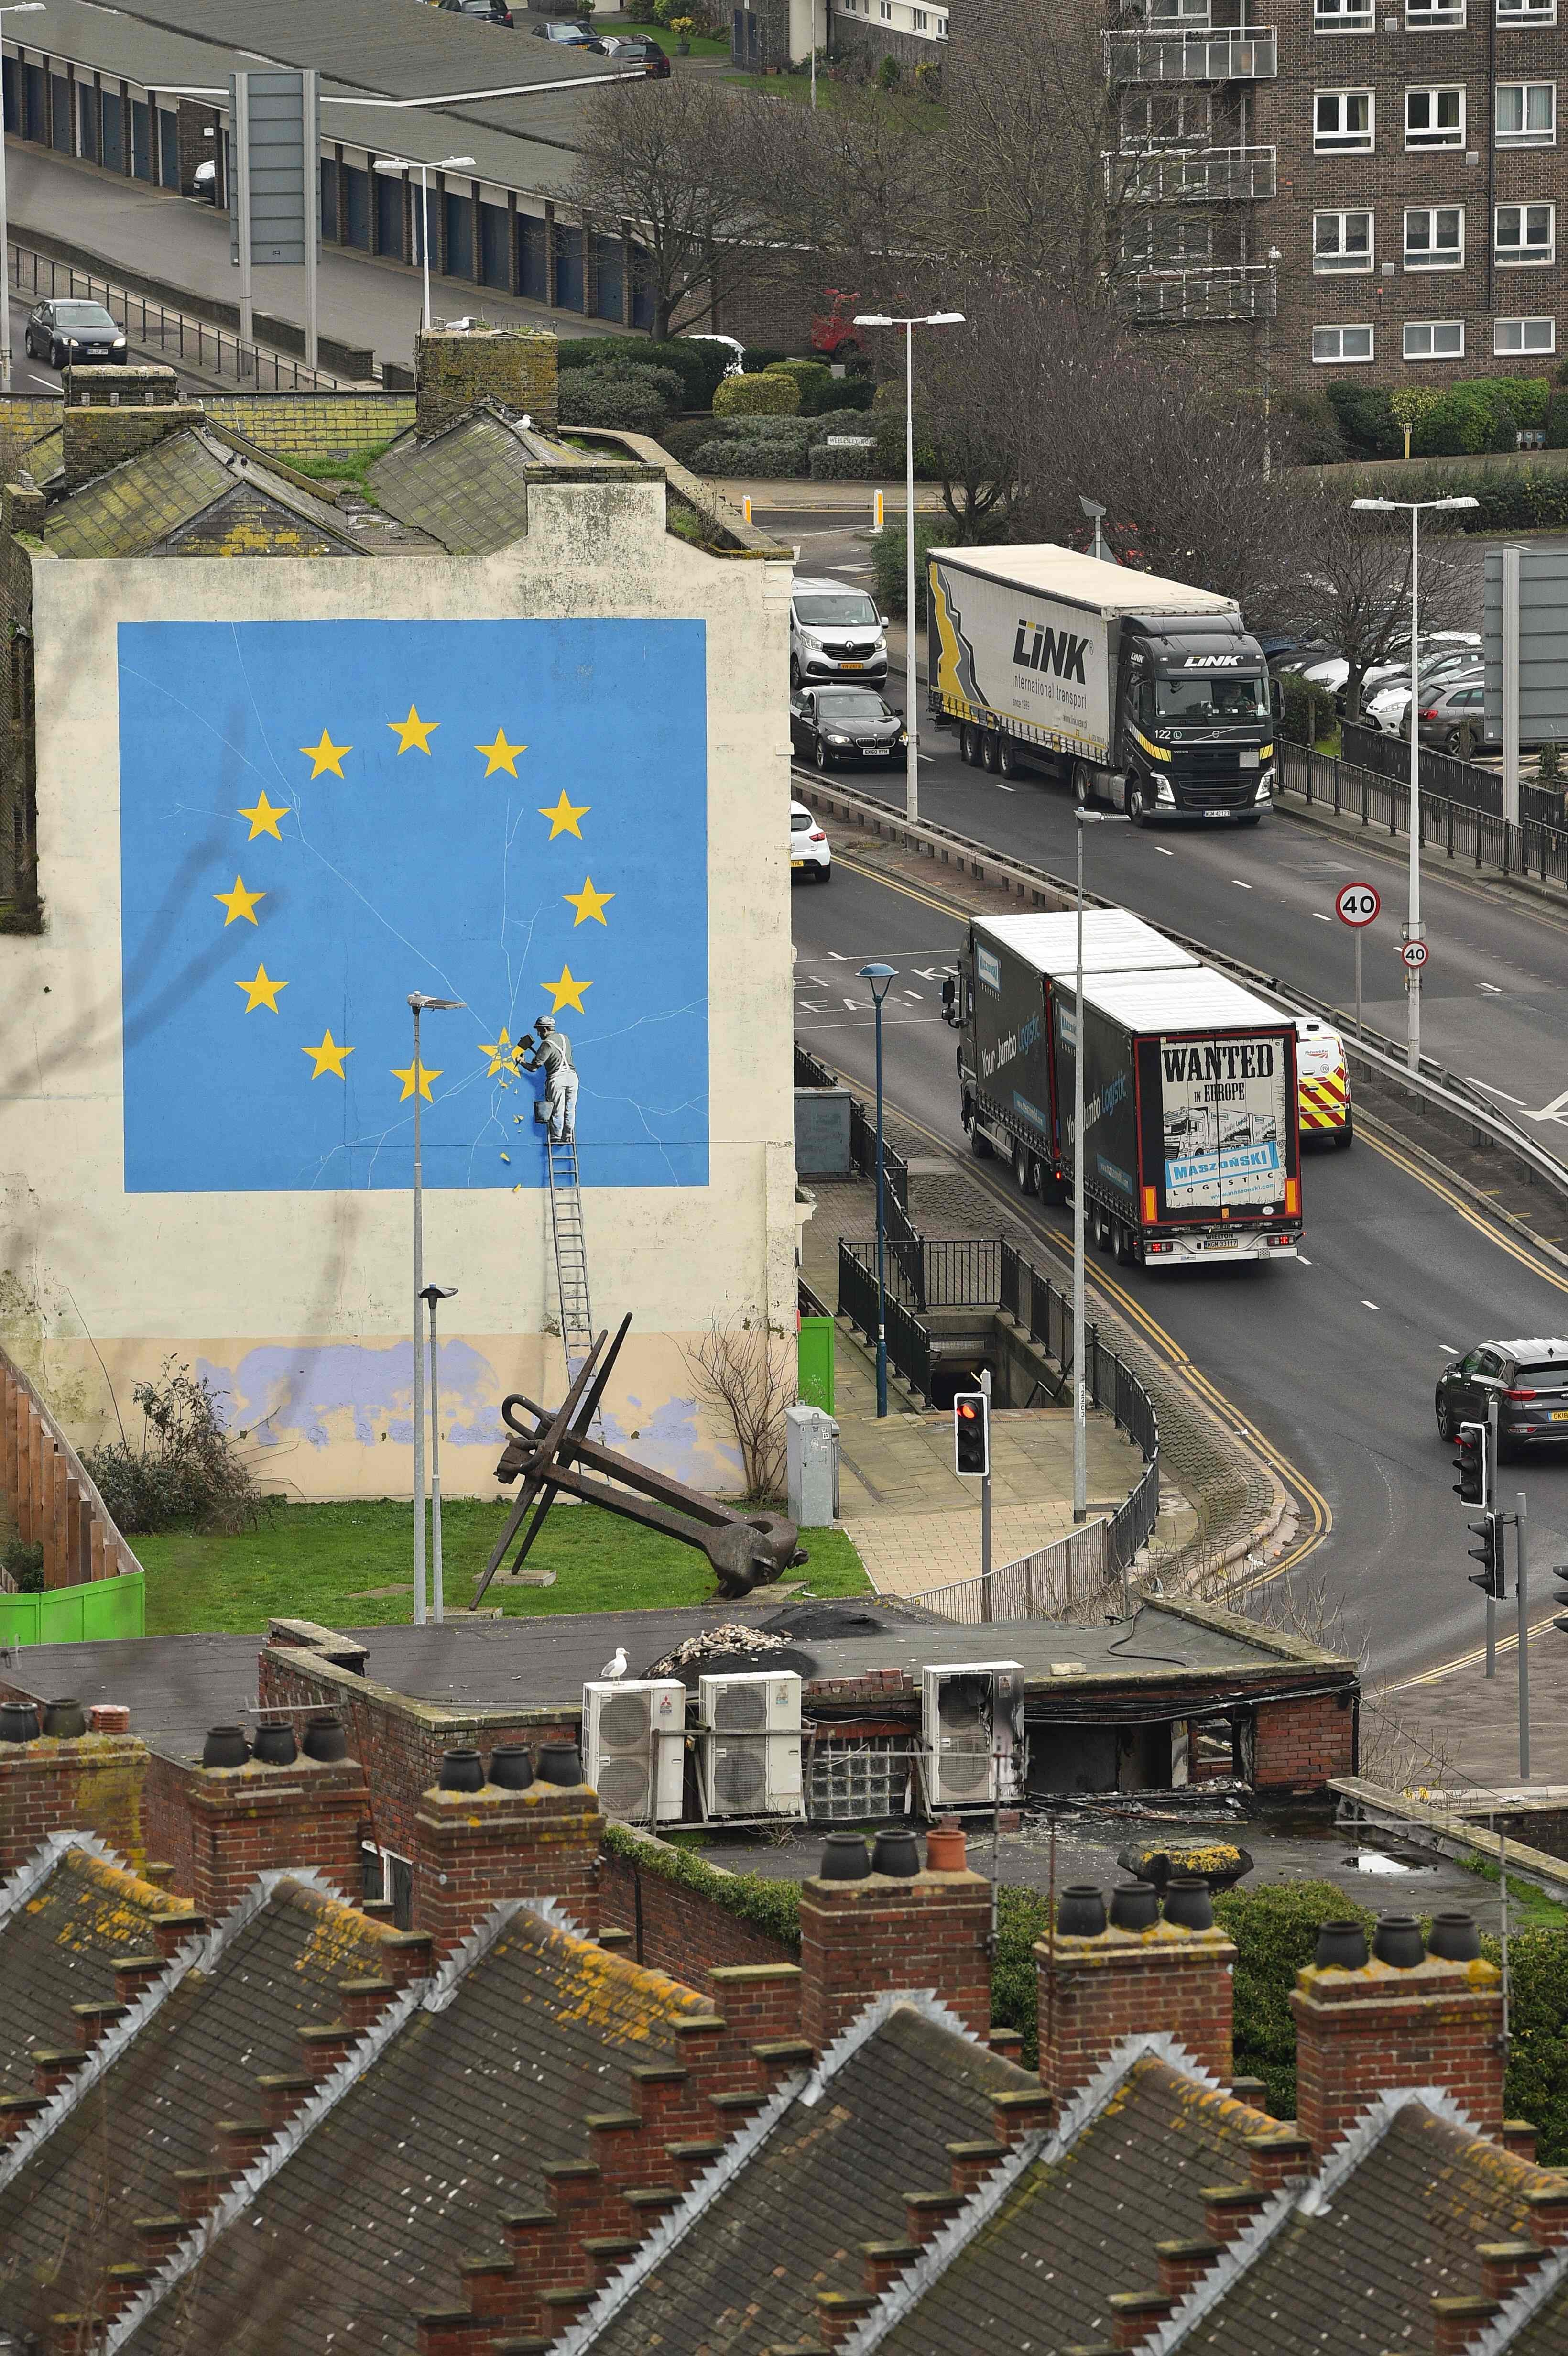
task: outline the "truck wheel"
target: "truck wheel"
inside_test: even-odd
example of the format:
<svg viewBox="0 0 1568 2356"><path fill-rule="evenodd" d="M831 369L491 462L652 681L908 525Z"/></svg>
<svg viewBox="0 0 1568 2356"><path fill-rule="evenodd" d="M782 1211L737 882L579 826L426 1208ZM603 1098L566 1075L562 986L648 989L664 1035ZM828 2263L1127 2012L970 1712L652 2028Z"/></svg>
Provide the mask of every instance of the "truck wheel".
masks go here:
<svg viewBox="0 0 1568 2356"><path fill-rule="evenodd" d="M968 1131L971 1154L976 1158L983 1160L993 1157L994 1150L988 1140L984 1137L976 1119L972 1117Z"/></svg>
<svg viewBox="0 0 1568 2356"><path fill-rule="evenodd" d="M1016 746L1009 735L1003 732L997 739L997 774L1005 780L1015 780L1020 772Z"/></svg>
<svg viewBox="0 0 1568 2356"><path fill-rule="evenodd" d="M978 757L977 733L972 724L966 722L959 724L959 752L961 760L967 766L976 766Z"/></svg>
<svg viewBox="0 0 1568 2356"><path fill-rule="evenodd" d="M997 767L997 735L996 731L987 730L982 734L979 749L979 764L987 773L995 774Z"/></svg>
<svg viewBox="0 0 1568 2356"><path fill-rule="evenodd" d="M1072 765L1072 782L1075 802L1082 808L1088 803L1091 794L1091 775L1089 765L1079 759L1074 759Z"/></svg>
<svg viewBox="0 0 1568 2356"><path fill-rule="evenodd" d="M1147 814L1143 789L1129 781L1125 789L1125 808L1127 816L1134 826L1143 826L1146 822Z"/></svg>
<svg viewBox="0 0 1568 2356"><path fill-rule="evenodd" d="M1354 1133L1353 1119L1353 1111L1348 1109L1344 1124L1335 1135L1334 1145L1336 1151L1349 1150L1353 1141Z"/></svg>

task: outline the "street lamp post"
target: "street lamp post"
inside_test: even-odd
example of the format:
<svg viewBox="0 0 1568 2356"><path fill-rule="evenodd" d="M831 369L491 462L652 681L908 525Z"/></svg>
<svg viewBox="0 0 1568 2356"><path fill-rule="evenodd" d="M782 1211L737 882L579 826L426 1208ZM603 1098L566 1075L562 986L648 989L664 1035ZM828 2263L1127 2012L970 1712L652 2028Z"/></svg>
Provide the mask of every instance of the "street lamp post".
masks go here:
<svg viewBox="0 0 1568 2356"><path fill-rule="evenodd" d="M1086 1519L1087 1472L1086 1393L1084 1376L1085 1337L1085 1220L1083 1128L1085 1116L1084 1058L1086 1027L1083 1005L1084 828L1090 824L1131 822L1125 815L1090 811L1079 806L1076 809L1076 916L1072 1248L1073 1252L1073 1521L1080 1525Z"/></svg>
<svg viewBox="0 0 1568 2356"><path fill-rule="evenodd" d="M859 977L870 981L875 1007L876 1119L876 1206L878 1326L876 1358L877 1417L884 1419L888 1411L886 1325L884 1152L882 1035L882 1003L896 970L885 963L871 962L858 969Z"/></svg>
<svg viewBox="0 0 1568 2356"><path fill-rule="evenodd" d="M1103 530L1103 520L1106 512L1104 506L1081 495L1079 501L1081 509L1086 519L1092 520L1093 529L1093 543L1091 554L1097 560L1104 560L1105 552Z"/></svg>
<svg viewBox="0 0 1568 2356"><path fill-rule="evenodd" d="M1420 942L1424 938L1420 912L1420 868L1421 824L1420 807L1418 534L1420 515L1423 511L1473 509L1479 504L1475 497L1457 495L1423 502L1394 501L1385 498L1359 498L1350 502L1355 510L1383 513L1408 511L1411 517L1411 697L1408 713L1410 753L1407 942ZM1419 1072L1421 1056L1420 1022L1422 977L1420 965L1407 965L1407 1060L1410 1070Z"/></svg>
<svg viewBox="0 0 1568 2356"><path fill-rule="evenodd" d="M912 822L919 817L918 750L918 675L915 592L915 533L912 382L912 331L916 326L938 327L964 323L964 314L947 312L901 318L887 315L857 315L853 323L857 327L904 327L906 339L906 815Z"/></svg>
<svg viewBox="0 0 1568 2356"><path fill-rule="evenodd" d="M437 1624L443 1622L443 1569L439 1458L439 1369L437 1323L437 1304L440 1300L456 1297L457 1288L443 1288L432 1283L422 1288L421 1298L428 1304L431 1386L431 1445L432 1618Z"/></svg>
<svg viewBox="0 0 1568 2356"><path fill-rule="evenodd" d="M12 367L7 202L4 128L0 125L0 390L8 394L12 389ZM8 14L42 12L47 0L8 0L8 5L0 5L0 18Z"/></svg>
<svg viewBox="0 0 1568 2356"><path fill-rule="evenodd" d="M421 177L421 239L422 274L422 327L428 333L432 325L430 277L428 194L429 170L465 169L474 167L476 160L469 155L451 155L436 160L433 164L399 156L379 158L374 166L376 172L391 176L417 169Z"/></svg>
<svg viewBox="0 0 1568 2356"><path fill-rule="evenodd" d="M413 1440L414 1501L413 1615L415 1625L423 1625L427 1620L423 1362L424 1342L424 1298L422 1263L422 1177L421 1107L423 1090L421 1055L421 1014L426 1011L456 1011L464 1003L415 992L410 993L407 1001L412 1013L413 1182L412 1253L413 1257Z"/></svg>

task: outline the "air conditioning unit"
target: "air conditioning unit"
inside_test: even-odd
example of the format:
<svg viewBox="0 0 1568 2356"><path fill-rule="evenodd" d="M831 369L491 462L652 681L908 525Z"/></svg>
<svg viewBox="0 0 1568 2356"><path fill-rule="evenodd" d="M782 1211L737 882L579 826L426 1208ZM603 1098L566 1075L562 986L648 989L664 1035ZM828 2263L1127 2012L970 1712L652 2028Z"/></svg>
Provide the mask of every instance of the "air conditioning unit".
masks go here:
<svg viewBox="0 0 1568 2356"><path fill-rule="evenodd" d="M794 1671L733 1673L701 1676L699 1682L699 1715L703 1729L709 1811L714 1818L803 1815L801 1676Z"/></svg>
<svg viewBox="0 0 1568 2356"><path fill-rule="evenodd" d="M606 1813L624 1819L641 1822L677 1822L682 1816L686 1689L679 1678L642 1681L594 1682L583 1686L582 1708L586 1780L597 1792Z"/></svg>
<svg viewBox="0 0 1568 2356"><path fill-rule="evenodd" d="M934 1665L923 1667L923 1726L929 1801L933 1810L993 1804L1018 1797L1022 1786L1024 1751L1022 1713L1024 1680L1021 1664L1010 1661Z"/></svg>

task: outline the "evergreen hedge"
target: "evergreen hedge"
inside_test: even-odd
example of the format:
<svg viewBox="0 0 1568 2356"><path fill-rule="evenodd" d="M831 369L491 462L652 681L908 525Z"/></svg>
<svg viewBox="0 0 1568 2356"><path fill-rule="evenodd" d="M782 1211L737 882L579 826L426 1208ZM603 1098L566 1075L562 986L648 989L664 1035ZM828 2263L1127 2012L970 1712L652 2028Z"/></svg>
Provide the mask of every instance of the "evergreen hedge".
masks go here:
<svg viewBox="0 0 1568 2356"><path fill-rule="evenodd" d="M789 376L764 374L727 378L713 395L713 412L716 418L763 415L792 416L798 414L802 404L799 385Z"/></svg>

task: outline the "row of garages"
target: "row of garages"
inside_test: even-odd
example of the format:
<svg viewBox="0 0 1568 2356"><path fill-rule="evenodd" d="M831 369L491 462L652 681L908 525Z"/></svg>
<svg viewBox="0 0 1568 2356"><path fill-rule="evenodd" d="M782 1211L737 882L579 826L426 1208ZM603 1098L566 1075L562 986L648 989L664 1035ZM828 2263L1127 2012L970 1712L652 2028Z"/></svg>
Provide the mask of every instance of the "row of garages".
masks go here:
<svg viewBox="0 0 1568 2356"><path fill-rule="evenodd" d="M429 200L432 273L463 284L508 293L563 311L642 328L653 326L653 298L635 268L635 247L628 238L587 228L551 199L464 177L432 172ZM9 46L1 64L5 134L111 173L187 196L198 192L226 209L226 123L221 109L160 93L19 45ZM421 187L417 172L390 176L374 171L377 151L324 139L321 156L321 230L324 243L416 265L422 260Z"/></svg>

